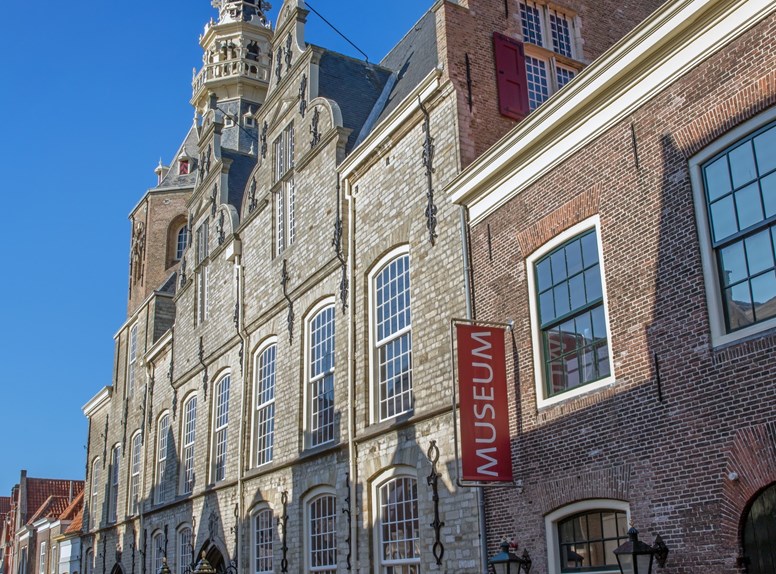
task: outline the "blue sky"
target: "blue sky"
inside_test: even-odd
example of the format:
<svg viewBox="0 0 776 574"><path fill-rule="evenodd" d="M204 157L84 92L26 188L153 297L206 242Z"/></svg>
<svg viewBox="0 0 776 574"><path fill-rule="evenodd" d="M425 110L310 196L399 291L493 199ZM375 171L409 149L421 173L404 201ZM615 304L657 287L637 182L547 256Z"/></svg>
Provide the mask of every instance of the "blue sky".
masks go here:
<svg viewBox="0 0 776 574"><path fill-rule="evenodd" d="M7 496L24 467L30 476L83 479L87 425L80 408L102 387L111 383L113 337L126 317L129 234L128 212L156 180L153 171L160 157L168 164L192 121L193 111L189 104L192 69L202 63L197 39L207 21L217 14L208 0L140 0L130 3L43 0L6 6L0 22L2 77L0 84L0 107L5 113L0 144L1 196L4 206L0 230L0 242L5 248L0 287L0 427L5 432L0 447L0 496ZM309 0L312 6L340 29L375 62L380 60L434 2L430 0L398 0L388 3L357 0ZM361 56L311 12L306 33L307 41L357 57ZM270 13L273 23L282 2L276 0Z"/></svg>

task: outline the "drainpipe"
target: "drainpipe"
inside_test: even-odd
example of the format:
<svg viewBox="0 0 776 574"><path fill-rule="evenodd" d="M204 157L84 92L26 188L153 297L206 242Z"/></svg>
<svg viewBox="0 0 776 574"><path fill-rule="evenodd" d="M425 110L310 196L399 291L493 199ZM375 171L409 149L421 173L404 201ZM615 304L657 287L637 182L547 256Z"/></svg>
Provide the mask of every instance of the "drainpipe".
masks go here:
<svg viewBox="0 0 776 574"><path fill-rule="evenodd" d="M354 566L357 562L358 552L357 528L360 515L357 511L359 507L357 499L357 455L355 443L355 365L356 356L355 341L355 289L356 283L354 275L355 237L355 199L352 195L349 182L345 179L345 194L348 204L347 265L347 275L349 283L348 332L348 445L351 511L351 561ZM352 570L359 571L355 566Z"/></svg>
<svg viewBox="0 0 776 574"><path fill-rule="evenodd" d="M243 444L246 436L245 429L246 422L251 420L245 411L247 403L245 399L250 387L246 382L246 375L249 363L249 354L247 346L248 336L244 324L244 271L241 262L241 245L236 237L234 241L235 249L235 260L237 308L237 329L241 342L243 353L241 368L243 389L240 400L241 423L239 427L239 435L240 455L238 459L238 481L237 488L238 494L236 524L238 528L235 535L235 555L233 559L238 566L238 574L241 570L240 558L242 546L240 539L244 533L239 524L243 516L244 483L243 478L245 453L251 450Z"/></svg>
<svg viewBox="0 0 776 574"><path fill-rule="evenodd" d="M473 310L471 284L471 271L470 250L468 230L468 213L466 207L462 205L460 207L460 221L461 239L463 258L463 274L465 294L466 320L473 320ZM483 487L476 487L478 503L478 514L480 538L480 551L481 573L488 574L487 544L485 514L485 506L484 491Z"/></svg>

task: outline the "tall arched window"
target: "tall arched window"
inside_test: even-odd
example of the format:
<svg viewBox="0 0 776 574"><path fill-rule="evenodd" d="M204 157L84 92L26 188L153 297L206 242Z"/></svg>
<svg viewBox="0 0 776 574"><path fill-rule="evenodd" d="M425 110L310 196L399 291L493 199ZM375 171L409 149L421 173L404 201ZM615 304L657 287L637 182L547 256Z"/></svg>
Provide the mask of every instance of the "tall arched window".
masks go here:
<svg viewBox="0 0 776 574"><path fill-rule="evenodd" d="M331 494L326 493L316 496L310 500L307 506L308 512L307 528L308 532L307 543L307 557L309 572L325 574L336 574L337 562L336 513L336 498Z"/></svg>
<svg viewBox="0 0 776 574"><path fill-rule="evenodd" d="M411 314L410 309L410 259L405 247L401 254L390 259L378 268L372 279L373 303L373 316L374 376L376 380L376 417L379 422L410 411L413 407Z"/></svg>
<svg viewBox="0 0 776 574"><path fill-rule="evenodd" d="M197 397L193 396L184 403L183 439L181 483L181 489L183 494L190 494L193 490L195 480L194 465L194 456L196 432Z"/></svg>
<svg viewBox="0 0 776 574"><path fill-rule="evenodd" d="M159 420L157 428L157 438L156 469L154 495L154 501L157 505L165 501L165 483L169 443L168 438L170 431L170 418L168 413L164 413Z"/></svg>
<svg viewBox="0 0 776 574"><path fill-rule="evenodd" d="M188 245L188 238L189 236L188 227L184 225L179 231L177 235L176 249L175 256L175 260L177 261L181 260L183 256Z"/></svg>
<svg viewBox="0 0 776 574"><path fill-rule="evenodd" d="M273 457L275 404L276 344L272 343L259 353L256 359L254 372L255 382L255 393L254 438L255 466L260 466L271 462Z"/></svg>
<svg viewBox="0 0 776 574"><path fill-rule="evenodd" d="M90 510L91 522L90 527L93 528L99 526L98 501L98 495L101 487L100 482L100 458L95 458L92 464L90 477L91 479L91 506Z"/></svg>
<svg viewBox="0 0 776 574"><path fill-rule="evenodd" d="M213 479L217 482L225 479L226 475L228 431L229 417L230 375L223 377L216 387L216 395L214 419L214 448Z"/></svg>
<svg viewBox="0 0 776 574"><path fill-rule="evenodd" d="M156 531L152 537L151 560L152 574L160 574L163 563L163 560L165 556L164 539L163 533L160 531Z"/></svg>
<svg viewBox="0 0 776 574"><path fill-rule="evenodd" d="M142 436L139 430L133 436L131 442L130 488L129 497L129 514L134 515L138 513L139 507L140 474L141 466L142 444Z"/></svg>
<svg viewBox="0 0 776 574"><path fill-rule="evenodd" d="M264 508L255 512L252 517L253 533L253 574L271 574L274 572L273 567L273 516L272 511L268 508Z"/></svg>
<svg viewBox="0 0 776 574"><path fill-rule="evenodd" d="M94 553L92 549L88 549L84 556L84 574L94 574Z"/></svg>
<svg viewBox="0 0 776 574"><path fill-rule="evenodd" d="M420 544L417 479L413 476L399 476L392 477L377 488L377 498L378 520L376 537L378 546L378 555L381 573L390 574L397 572L415 573L419 571L420 559Z"/></svg>
<svg viewBox="0 0 776 574"><path fill-rule="evenodd" d="M112 450L111 457L109 494L108 515L108 521L115 524L117 517L119 479L120 475L121 445L117 444Z"/></svg>
<svg viewBox="0 0 776 574"><path fill-rule="evenodd" d="M184 526L178 530L177 557L177 574L186 574L186 570L193 569L192 561L193 561L192 531L190 527Z"/></svg>
<svg viewBox="0 0 776 574"><path fill-rule="evenodd" d="M308 383L306 391L308 406L308 418L307 423L309 434L309 446L314 447L332 441L334 437L334 377L335 357L334 353L335 345L335 308L333 304L327 306L314 315L308 324L309 339Z"/></svg>

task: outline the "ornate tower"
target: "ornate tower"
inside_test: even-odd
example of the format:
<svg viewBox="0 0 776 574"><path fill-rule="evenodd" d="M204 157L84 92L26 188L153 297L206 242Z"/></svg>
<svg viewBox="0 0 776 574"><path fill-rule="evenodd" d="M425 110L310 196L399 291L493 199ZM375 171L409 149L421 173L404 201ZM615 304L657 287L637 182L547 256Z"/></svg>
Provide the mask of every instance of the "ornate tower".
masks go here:
<svg viewBox="0 0 776 574"><path fill-rule="evenodd" d="M265 13L270 7L264 0L213 0L212 4L219 12L218 21L210 20L200 38L200 44L203 49L203 68L194 74L192 104L201 116L209 110L212 94L217 98L218 107L226 114L222 142L224 147L247 152L256 140L257 130L253 116L265 99L270 80L272 31Z"/></svg>

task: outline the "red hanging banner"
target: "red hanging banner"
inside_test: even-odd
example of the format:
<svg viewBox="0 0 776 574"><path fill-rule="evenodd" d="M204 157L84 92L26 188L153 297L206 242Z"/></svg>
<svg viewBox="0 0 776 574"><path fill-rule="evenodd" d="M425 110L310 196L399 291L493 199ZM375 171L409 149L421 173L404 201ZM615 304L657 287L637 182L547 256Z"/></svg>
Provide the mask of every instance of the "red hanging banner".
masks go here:
<svg viewBox="0 0 776 574"><path fill-rule="evenodd" d="M456 327L458 347L458 378L460 405L461 448L462 458L462 478L467 481L488 482L509 482L513 480L506 381L505 332L503 328L458 323Z"/></svg>

